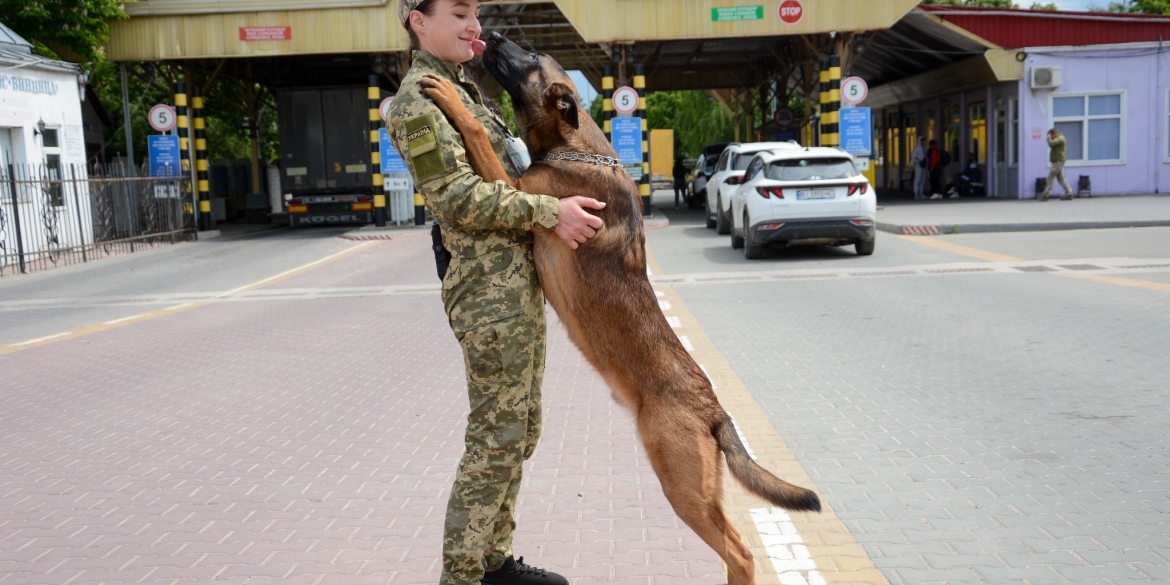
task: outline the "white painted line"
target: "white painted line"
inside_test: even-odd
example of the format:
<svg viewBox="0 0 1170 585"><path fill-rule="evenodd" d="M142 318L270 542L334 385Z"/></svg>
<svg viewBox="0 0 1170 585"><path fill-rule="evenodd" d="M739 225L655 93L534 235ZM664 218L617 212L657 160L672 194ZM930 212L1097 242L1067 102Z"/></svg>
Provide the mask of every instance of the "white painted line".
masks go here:
<svg viewBox="0 0 1170 585"><path fill-rule="evenodd" d="M708 380L711 385L712 390L716 390L717 388L716 384L710 376L706 368L700 363L699 366L702 370L706 376Z"/></svg>
<svg viewBox="0 0 1170 585"><path fill-rule="evenodd" d="M168 311L172 311L181 309L195 305L192 303L185 303L176 306L168 307L162 310Z"/></svg>
<svg viewBox="0 0 1170 585"><path fill-rule="evenodd" d="M656 297L660 298L664 298L666 296L665 295L662 291L654 290Z"/></svg>
<svg viewBox="0 0 1170 585"><path fill-rule="evenodd" d="M758 508L749 511L769 557L782 585L825 585L826 581L816 565L788 513L780 508Z"/></svg>
<svg viewBox="0 0 1170 585"><path fill-rule="evenodd" d="M371 246L380 243L377 241L370 241L347 249L331 255L303 265L237 288L215 295L218 297L223 297L282 278L282 277L302 271L340 256L352 253L363 248Z"/></svg>
<svg viewBox="0 0 1170 585"><path fill-rule="evenodd" d="M669 301L658 301L661 310L666 311L671 309L671 305Z"/></svg>
<svg viewBox="0 0 1170 585"><path fill-rule="evenodd" d="M142 318L147 316L147 314L138 314L131 316L109 321L102 323L105 325L112 325L121 323Z"/></svg>
<svg viewBox="0 0 1170 585"><path fill-rule="evenodd" d="M694 352L694 347L687 336L683 335L679 335L678 337L680 341L684 347L688 352Z"/></svg>
<svg viewBox="0 0 1170 585"><path fill-rule="evenodd" d="M72 332L64 332L56 334L11 344L12 347L17 347L34 344L70 335L72 335Z"/></svg>
<svg viewBox="0 0 1170 585"><path fill-rule="evenodd" d="M675 316L667 316L666 318L669 325L674 329L681 328L681 321L679 317Z"/></svg>

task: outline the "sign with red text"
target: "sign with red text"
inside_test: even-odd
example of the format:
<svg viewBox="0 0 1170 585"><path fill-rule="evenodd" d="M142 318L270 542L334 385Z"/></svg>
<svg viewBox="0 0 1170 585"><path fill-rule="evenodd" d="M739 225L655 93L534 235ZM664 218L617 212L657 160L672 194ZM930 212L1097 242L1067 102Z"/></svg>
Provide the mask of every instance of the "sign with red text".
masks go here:
<svg viewBox="0 0 1170 585"><path fill-rule="evenodd" d="M272 26L268 27L260 26L258 27L239 27L239 40L244 41L286 41L292 39L291 26Z"/></svg>
<svg viewBox="0 0 1170 585"><path fill-rule="evenodd" d="M792 25L796 24L802 20L805 10L801 0L783 0L779 6L779 16L782 21L787 24Z"/></svg>

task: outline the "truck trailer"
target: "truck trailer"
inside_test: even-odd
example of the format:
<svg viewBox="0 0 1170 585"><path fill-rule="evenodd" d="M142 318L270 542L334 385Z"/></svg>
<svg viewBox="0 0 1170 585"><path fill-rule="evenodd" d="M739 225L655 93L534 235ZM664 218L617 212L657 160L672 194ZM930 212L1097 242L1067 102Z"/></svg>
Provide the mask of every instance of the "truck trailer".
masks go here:
<svg viewBox="0 0 1170 585"><path fill-rule="evenodd" d="M277 92L281 147L282 187L291 226L373 223L373 196L371 162L368 87L289 89Z"/></svg>

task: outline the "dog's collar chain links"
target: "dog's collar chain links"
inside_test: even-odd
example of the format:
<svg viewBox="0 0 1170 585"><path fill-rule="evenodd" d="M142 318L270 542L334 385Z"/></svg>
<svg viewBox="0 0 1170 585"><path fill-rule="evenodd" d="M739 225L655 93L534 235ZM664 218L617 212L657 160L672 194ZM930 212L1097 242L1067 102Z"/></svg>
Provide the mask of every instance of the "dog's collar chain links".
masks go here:
<svg viewBox="0 0 1170 585"><path fill-rule="evenodd" d="M622 167L620 159L592 153L572 152L558 152L546 155L537 162L545 162L558 160L584 162L605 166L616 167Z"/></svg>

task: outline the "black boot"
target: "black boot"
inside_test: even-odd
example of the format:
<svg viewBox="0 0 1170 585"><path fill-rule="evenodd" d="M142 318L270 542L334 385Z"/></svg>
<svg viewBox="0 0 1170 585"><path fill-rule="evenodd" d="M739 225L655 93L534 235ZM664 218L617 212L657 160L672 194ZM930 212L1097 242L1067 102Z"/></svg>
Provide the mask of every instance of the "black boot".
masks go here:
<svg viewBox="0 0 1170 585"><path fill-rule="evenodd" d="M568 581L560 575L524 564L523 557L516 559L509 557L500 569L486 573L481 581L481 585L568 585Z"/></svg>

